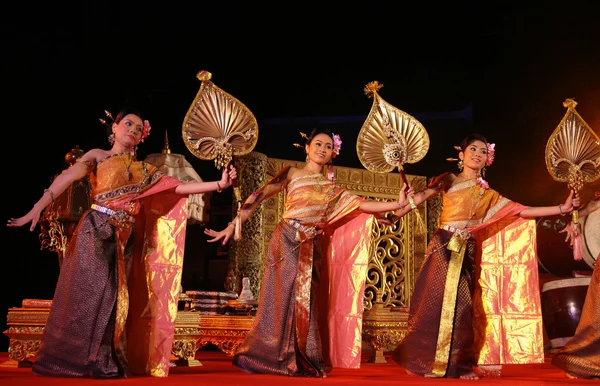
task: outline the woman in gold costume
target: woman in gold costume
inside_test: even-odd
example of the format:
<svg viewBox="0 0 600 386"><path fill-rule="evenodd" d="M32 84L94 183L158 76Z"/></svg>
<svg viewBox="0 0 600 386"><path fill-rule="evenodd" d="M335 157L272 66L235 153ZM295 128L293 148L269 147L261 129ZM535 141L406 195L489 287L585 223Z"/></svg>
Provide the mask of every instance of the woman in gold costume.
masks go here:
<svg viewBox="0 0 600 386"><path fill-rule="evenodd" d="M150 124L136 110L123 110L116 117L110 128L111 150L91 149L59 175L25 216L8 220L8 227L19 227L30 223L29 231L34 231L43 210L47 207L74 182L90 174L93 206L83 214L70 241L63 260L48 320L44 329L42 343L33 366L33 373L49 376L111 378L141 373L164 378L168 374L183 259L187 210L187 195L218 190L228 187L236 174L235 168L224 170L220 181L183 183L160 172L155 166L135 160L135 149L150 133Z"/></svg>
<svg viewBox="0 0 600 386"><path fill-rule="evenodd" d="M552 363L565 371L566 376L572 378L600 378L600 256L597 256L581 315L575 334L553 358ZM596 198L579 211L580 220L600 208L600 192L596 192ZM580 225L571 222L563 231L567 232L567 239L573 245L575 240L581 237ZM582 259L581 255L574 254L576 259Z"/></svg>
<svg viewBox="0 0 600 386"><path fill-rule="evenodd" d="M505 198L490 188L482 175L482 170L493 162L495 148L482 136L475 133L464 139L459 149L459 174L446 173L433 180L429 187L411 197L411 205L397 211L396 215L403 215L427 199L441 192L443 205L439 228L432 238L416 281L411 299L407 333L391 357L411 374L428 377L458 377L466 379L478 379L472 368L476 364L482 369L500 371L502 363L542 363L544 358L541 311L536 256L535 222L526 219L567 213L580 203L572 191L563 204L545 207L526 207Z"/></svg>
<svg viewBox="0 0 600 386"><path fill-rule="evenodd" d="M236 350L233 363L245 372L294 376L324 377L331 367L355 368L360 366L362 311L362 302L369 255L370 232L375 220L372 214L389 212L406 205L409 188L404 185L396 202L375 202L360 198L335 185L333 181L324 176L323 170L340 151L341 139L326 129L315 129L305 140L306 163L303 168L285 167L269 182L246 200L240 211L241 220L245 222L261 202L285 189L286 198L283 219L276 228L269 243L257 314L254 323L245 340ZM213 241L227 242L234 233L234 223L221 231L205 230Z"/></svg>

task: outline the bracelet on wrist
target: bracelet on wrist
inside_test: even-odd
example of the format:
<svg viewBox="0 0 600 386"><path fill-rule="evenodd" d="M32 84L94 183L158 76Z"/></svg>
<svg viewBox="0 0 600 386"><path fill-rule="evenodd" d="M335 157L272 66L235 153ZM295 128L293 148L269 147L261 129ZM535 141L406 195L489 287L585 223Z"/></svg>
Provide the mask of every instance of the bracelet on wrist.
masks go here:
<svg viewBox="0 0 600 386"><path fill-rule="evenodd" d="M562 211L562 204L559 204L558 206L560 215L563 216L564 216L566 215L567 214Z"/></svg>
<svg viewBox="0 0 600 386"><path fill-rule="evenodd" d="M219 181L216 181L217 187L217 192L220 192L218 193L222 192L222 189L219 183Z"/></svg>
<svg viewBox="0 0 600 386"><path fill-rule="evenodd" d="M410 206L413 210L416 210L417 208L417 206L414 201L413 197L409 197L408 199Z"/></svg>

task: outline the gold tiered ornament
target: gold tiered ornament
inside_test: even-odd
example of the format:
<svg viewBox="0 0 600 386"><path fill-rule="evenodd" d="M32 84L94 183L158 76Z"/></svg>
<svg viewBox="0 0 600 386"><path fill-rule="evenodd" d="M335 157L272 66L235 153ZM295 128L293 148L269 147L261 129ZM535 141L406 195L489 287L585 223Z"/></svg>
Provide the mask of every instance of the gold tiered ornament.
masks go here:
<svg viewBox="0 0 600 386"><path fill-rule="evenodd" d="M258 139L258 124L252 112L241 102L215 85L211 80L212 74L205 70L198 72L197 77L201 82L200 88L183 121L182 131L183 141L192 154L203 160L214 160L216 166L219 170L228 166L232 161L234 156L241 156L250 153L255 146ZM233 181L235 199L237 203L238 216L236 218L234 240L241 240L241 223L239 212L242 203L241 192L236 180Z"/></svg>
<svg viewBox="0 0 600 386"><path fill-rule="evenodd" d="M548 140L545 152L545 157L547 169L554 180L567 183L575 192L579 192L585 185L600 178L600 140L598 136L577 112L575 108L577 104L575 100L568 98L562 104L568 109L561 121ZM572 222L579 227L578 211L574 210L572 214ZM579 244L574 246L576 257L580 255L577 251ZM573 241L577 243L579 239Z"/></svg>
<svg viewBox="0 0 600 386"><path fill-rule="evenodd" d="M384 173L390 172L397 168L405 185L408 183L404 170L405 163L415 163L419 161L427 154L430 142L428 134L423 125L416 118L386 102L377 92L384 86L376 80L365 85L364 92L369 98L373 98L373 103L370 111L359 133L357 141L357 154L362 165L371 172ZM419 223L424 229L424 224L418 212L415 211Z"/></svg>

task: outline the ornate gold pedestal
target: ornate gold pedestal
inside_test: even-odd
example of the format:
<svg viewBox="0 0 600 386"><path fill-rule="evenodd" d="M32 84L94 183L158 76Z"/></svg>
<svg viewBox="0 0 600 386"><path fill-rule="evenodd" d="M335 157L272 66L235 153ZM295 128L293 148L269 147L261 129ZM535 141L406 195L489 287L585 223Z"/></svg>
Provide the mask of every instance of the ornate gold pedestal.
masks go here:
<svg viewBox="0 0 600 386"><path fill-rule="evenodd" d="M222 351L228 355L232 356L235 350L242 342L245 338L254 320L254 316L249 316L238 315L233 316L211 315L202 315L200 326L201 333L200 335L199 348L204 346L210 343L215 345Z"/></svg>
<svg viewBox="0 0 600 386"><path fill-rule="evenodd" d="M364 342L368 344L374 349L374 353L368 362L377 363L387 363L384 355L384 351L391 351L396 347L405 335L408 322L408 309L403 307L383 307L383 303L375 303L371 309L365 311L363 315L362 336Z"/></svg>
<svg viewBox="0 0 600 386"><path fill-rule="evenodd" d="M42 336L42 332L47 320L49 312L49 308L10 308L8 311L7 321L8 329L3 333L10 338L8 353L10 358L9 363L4 363L3 366L20 367L29 367L34 360L40 345Z"/></svg>
<svg viewBox="0 0 600 386"><path fill-rule="evenodd" d="M176 320L174 337L172 345L172 355L177 358L174 364L182 366L201 366L200 362L195 359L195 354L198 349L210 343L215 345L228 355L232 355L236 347L242 342L250 328L254 317L249 316L202 315L197 312L189 311L179 311ZM9 308L7 320L8 329L3 332L10 339L8 352L10 361L3 366L18 367L29 367L34 361L42 339L42 332L48 318L49 308L40 308L22 307L22 308Z"/></svg>
<svg viewBox="0 0 600 386"><path fill-rule="evenodd" d="M201 329L200 330L201 319L201 315L196 312L184 311L178 311L175 327L175 332L172 344L172 356L178 357L177 358L174 363L179 366L202 366L201 362L195 359L195 354L199 347L198 343L200 339Z"/></svg>

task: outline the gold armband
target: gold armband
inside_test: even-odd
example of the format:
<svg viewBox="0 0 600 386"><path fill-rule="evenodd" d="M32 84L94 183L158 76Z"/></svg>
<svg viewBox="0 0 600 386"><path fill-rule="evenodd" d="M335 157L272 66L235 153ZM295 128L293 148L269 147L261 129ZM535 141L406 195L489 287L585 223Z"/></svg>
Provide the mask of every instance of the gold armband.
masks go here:
<svg viewBox="0 0 600 386"><path fill-rule="evenodd" d="M55 201L55 196L53 192L49 189L44 189L44 193L49 193L50 196L53 204Z"/></svg>

